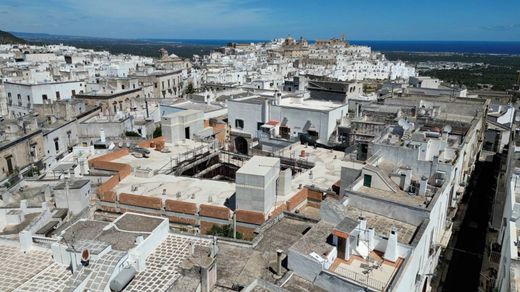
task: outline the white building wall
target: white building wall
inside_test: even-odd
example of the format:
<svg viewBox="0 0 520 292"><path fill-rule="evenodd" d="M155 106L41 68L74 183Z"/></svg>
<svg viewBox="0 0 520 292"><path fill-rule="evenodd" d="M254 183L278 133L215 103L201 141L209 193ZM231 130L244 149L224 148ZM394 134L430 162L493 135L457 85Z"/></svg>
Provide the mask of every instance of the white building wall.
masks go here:
<svg viewBox="0 0 520 292"><path fill-rule="evenodd" d="M45 84L29 84L5 83L5 90L8 97L8 101L11 100L13 105L31 108L33 104L43 104L43 97L46 96L49 103L51 103L57 100L57 92L59 92L59 100L66 100L71 99L73 95L73 91L77 94L83 91L84 86L83 82L76 81L74 82L44 83Z"/></svg>

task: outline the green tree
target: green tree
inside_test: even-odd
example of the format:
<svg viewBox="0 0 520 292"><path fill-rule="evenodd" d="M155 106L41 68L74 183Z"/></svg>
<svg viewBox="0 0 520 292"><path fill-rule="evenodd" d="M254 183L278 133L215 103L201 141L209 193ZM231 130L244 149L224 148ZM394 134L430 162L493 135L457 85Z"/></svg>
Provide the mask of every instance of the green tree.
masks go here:
<svg viewBox="0 0 520 292"><path fill-rule="evenodd" d="M185 90L185 94L193 94L195 91L193 85L193 83L191 82L189 82L186 89Z"/></svg>
<svg viewBox="0 0 520 292"><path fill-rule="evenodd" d="M222 226L215 224L214 224L207 234L210 235L233 238L233 230L230 225L226 225ZM240 232L236 232L236 239L243 239L243 235Z"/></svg>

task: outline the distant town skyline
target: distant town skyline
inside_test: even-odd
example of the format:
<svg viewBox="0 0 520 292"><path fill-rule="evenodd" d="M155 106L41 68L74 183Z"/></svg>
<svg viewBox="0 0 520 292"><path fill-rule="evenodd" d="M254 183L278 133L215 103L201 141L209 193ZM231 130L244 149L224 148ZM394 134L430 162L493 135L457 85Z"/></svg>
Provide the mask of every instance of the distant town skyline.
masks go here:
<svg viewBox="0 0 520 292"><path fill-rule="evenodd" d="M473 2L440 0L436 1L410 1L406 0L388 1L294 1L218 0L214 1L156 0L145 1L137 0L100 0L80 1L58 0L28 0L21 3L15 0L3 0L0 4L0 29L8 31L116 38L226 39L270 39L290 34L296 38L300 36L310 39L329 38L345 33L348 39L365 40L401 40L520 41L520 21L518 17L520 2L512 0L496 1L477 0Z"/></svg>

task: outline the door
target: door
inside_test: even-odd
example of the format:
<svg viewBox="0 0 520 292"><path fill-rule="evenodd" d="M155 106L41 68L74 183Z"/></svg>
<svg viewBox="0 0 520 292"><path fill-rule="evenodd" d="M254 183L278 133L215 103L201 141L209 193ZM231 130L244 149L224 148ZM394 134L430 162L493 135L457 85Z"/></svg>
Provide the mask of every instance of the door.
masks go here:
<svg viewBox="0 0 520 292"><path fill-rule="evenodd" d="M367 187L371 187L372 176L370 175L365 174L364 177L364 181L363 186Z"/></svg>
<svg viewBox="0 0 520 292"><path fill-rule="evenodd" d="M9 175L13 173L14 171L13 163L12 158L14 157L10 156L8 156L5 158L7 162L8 174Z"/></svg>
<svg viewBox="0 0 520 292"><path fill-rule="evenodd" d="M346 259L345 249L346 249L346 239L342 237L338 237L338 238L337 257L342 259Z"/></svg>

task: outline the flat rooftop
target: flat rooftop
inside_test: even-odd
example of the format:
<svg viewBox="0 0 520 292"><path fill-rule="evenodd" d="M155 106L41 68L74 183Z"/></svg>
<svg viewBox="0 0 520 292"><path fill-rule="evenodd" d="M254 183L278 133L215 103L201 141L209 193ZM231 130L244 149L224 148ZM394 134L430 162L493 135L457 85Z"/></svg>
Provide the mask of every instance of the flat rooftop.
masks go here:
<svg viewBox="0 0 520 292"><path fill-rule="evenodd" d="M154 217L144 216L130 213L126 213L119 217L114 223L118 228L126 231L137 232L151 232L157 228L165 220L160 218Z"/></svg>
<svg viewBox="0 0 520 292"><path fill-rule="evenodd" d="M253 156L252 158L245 162L241 168L235 173L239 174L260 175L265 175L274 167L279 163L280 159L271 157L259 156Z"/></svg>
<svg viewBox="0 0 520 292"><path fill-rule="evenodd" d="M42 281L36 285L32 285L30 280L43 272L47 269L55 267L50 251L36 250L30 250L26 252L22 252L17 246L5 245L1 244L0 247L0 262L3 266L0 270L0 291L12 291L19 288L28 286L39 289L37 291L54 291L61 286L59 280L53 283ZM30 291L27 289L20 289L20 291ZM62 270L65 271L66 267L62 267Z"/></svg>
<svg viewBox="0 0 520 292"><path fill-rule="evenodd" d="M396 192L396 193L388 191L378 189L370 187L361 186L354 191L373 197L382 199L394 202L422 208L427 207L428 203L427 197L423 196L413 195L409 195L408 193L401 191Z"/></svg>
<svg viewBox="0 0 520 292"><path fill-rule="evenodd" d="M346 206L346 213L349 218L356 220L360 217L364 217L367 221L367 228L374 228L375 233L382 236L388 236L391 230L396 230L398 237L398 241L404 244L410 244L412 241L417 230L420 226L411 224L401 221L397 220L378 214L370 212L351 206Z"/></svg>
<svg viewBox="0 0 520 292"><path fill-rule="evenodd" d="M78 249L76 247L85 245L102 248L100 245L106 244L111 245L114 250L126 251L134 247L137 239L140 236L147 238L150 232L154 230L162 221L158 218L141 215L126 213L113 223L91 220L80 220L65 230L61 242L72 248ZM115 228L112 224L116 226Z"/></svg>
<svg viewBox="0 0 520 292"><path fill-rule="evenodd" d="M159 170L170 167L172 162L175 167L175 159L183 159L196 149L202 148L208 145L207 143L199 142L195 142L191 140L184 140L186 141L173 144L169 143L165 143L165 148L171 152L166 153L150 149L150 153L148 158L137 158L130 154L112 161L112 162L128 164L133 168L139 168L155 170Z"/></svg>
<svg viewBox="0 0 520 292"><path fill-rule="evenodd" d="M276 281L271 272L265 272L268 267L274 268L276 261L276 249L282 249L286 255L288 250L295 242L301 239L304 235L316 223L303 221L288 217L284 217L278 222L263 232L263 237L255 248L240 246L223 242L219 242L219 252L217 256L218 275L217 280L218 285L230 287L234 284L238 284L246 286L257 279L262 279L272 283Z"/></svg>
<svg viewBox="0 0 520 292"><path fill-rule="evenodd" d="M176 234L169 234L166 238L146 259L146 270L137 274L124 290L130 292L153 291L170 291L172 285L180 277L180 265L186 258L190 256L190 252L189 245L208 247L212 242L207 239L192 237Z"/></svg>
<svg viewBox="0 0 520 292"><path fill-rule="evenodd" d="M329 189L341 179L341 168L344 166L352 168L360 168L364 165L358 162L343 160L345 153L340 151L331 150L317 147L316 149L310 146L307 147L298 142L287 147L281 150L279 153L282 157L291 158L295 158L314 163L314 167L303 172L294 174L291 185L291 193L287 196L279 198L287 200L299 191L299 185L306 186L314 186L321 189ZM300 157L301 151L305 151L305 157Z"/></svg>
<svg viewBox="0 0 520 292"><path fill-rule="evenodd" d="M86 185L86 184L90 183L90 180L74 180L69 183L69 189L79 189ZM54 187L54 190L64 190L66 187L66 183L64 182Z"/></svg>
<svg viewBox="0 0 520 292"><path fill-rule="evenodd" d="M361 286L368 287L377 291L385 291L391 280L397 272L402 263L402 259L400 259L395 263L385 261L380 253L371 252L366 260L361 257L354 255L347 261L337 257L329 269L329 271L344 277Z"/></svg>
<svg viewBox="0 0 520 292"><path fill-rule="evenodd" d="M334 246L328 243L327 244L327 239L332 232L334 228L334 226L323 221L320 221L312 228L299 240L290 248L299 253L307 256L313 252L319 255L323 258L326 258L329 253L333 250Z"/></svg>
<svg viewBox="0 0 520 292"><path fill-rule="evenodd" d="M129 175L113 188L116 193L123 193L140 194L152 197L157 197L162 198L164 188L166 191L166 198L171 199L184 201L198 204L209 203L224 205L227 199L231 197L235 192L235 184L230 182L202 179L187 177L181 177L170 175L159 174L149 178L137 177L133 175ZM133 190L133 186L137 187L137 190Z"/></svg>
<svg viewBox="0 0 520 292"><path fill-rule="evenodd" d="M161 106L182 109L187 110L191 109L192 110L197 110L202 111L206 113L223 109L224 107L220 105L216 104L209 104L201 102L195 102L191 101L186 101L176 103L166 104L161 104Z"/></svg>
<svg viewBox="0 0 520 292"><path fill-rule="evenodd" d="M280 106L312 110L328 111L345 106L347 104L336 102L321 100L312 99L290 98L281 98Z"/></svg>

